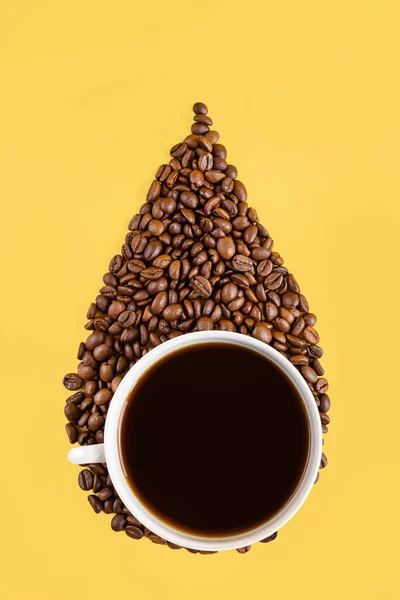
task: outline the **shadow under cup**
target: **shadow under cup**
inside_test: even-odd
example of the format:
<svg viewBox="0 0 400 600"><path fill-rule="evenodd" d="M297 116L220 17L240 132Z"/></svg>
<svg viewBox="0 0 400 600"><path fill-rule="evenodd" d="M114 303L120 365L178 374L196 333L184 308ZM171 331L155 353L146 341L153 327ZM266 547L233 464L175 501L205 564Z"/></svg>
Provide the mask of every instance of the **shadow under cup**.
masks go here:
<svg viewBox="0 0 400 600"><path fill-rule="evenodd" d="M126 397L120 417L118 435L119 457L128 486L143 507L163 524L181 533L202 538L223 538L247 533L274 519L292 499L301 484L308 466L311 442L310 419L302 396L298 388L282 367L265 355L245 345L220 341L210 341L186 346L162 356L142 374Z"/></svg>

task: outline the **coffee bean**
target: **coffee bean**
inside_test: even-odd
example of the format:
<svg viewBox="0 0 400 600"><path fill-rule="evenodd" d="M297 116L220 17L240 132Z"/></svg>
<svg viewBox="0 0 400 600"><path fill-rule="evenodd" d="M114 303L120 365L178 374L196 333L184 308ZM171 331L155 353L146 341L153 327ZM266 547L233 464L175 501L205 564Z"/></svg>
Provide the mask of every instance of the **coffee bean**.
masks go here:
<svg viewBox="0 0 400 600"><path fill-rule="evenodd" d="M103 504L97 496L92 494L88 496L88 500L91 506L96 514L100 513L103 509Z"/></svg>
<svg viewBox="0 0 400 600"><path fill-rule="evenodd" d="M321 378L320 380L319 378L315 385L315 388L318 393L324 394L328 391L329 387L327 380L325 378Z"/></svg>
<svg viewBox="0 0 400 600"><path fill-rule="evenodd" d="M114 531L118 532L124 530L127 524L127 520L125 515L121 514L117 514L112 518L111 523L111 527ZM115 512L114 505L113 507L113 511Z"/></svg>
<svg viewBox="0 0 400 600"><path fill-rule="evenodd" d="M212 290L212 285L209 280L208 280L202 276L195 276L191 281L191 285L194 292L203 298L207 298L211 296Z"/></svg>
<svg viewBox="0 0 400 600"><path fill-rule="evenodd" d="M181 158L185 153L188 148L187 144L185 143L179 143L177 144L171 148L170 153L174 158Z"/></svg>
<svg viewBox="0 0 400 600"><path fill-rule="evenodd" d="M72 444L76 443L76 442L78 438L78 432L74 425L68 422L65 426L66 431L68 436L69 442Z"/></svg>
<svg viewBox="0 0 400 600"><path fill-rule="evenodd" d="M71 403L67 403L64 408L64 412L65 416L70 423L72 423L76 424L80 418L82 413L81 409L77 406Z"/></svg>
<svg viewBox="0 0 400 600"><path fill-rule="evenodd" d="M93 483L93 475L91 471L87 469L83 469L79 474L78 479L78 483L81 489L85 491L88 491L92 489Z"/></svg>
<svg viewBox="0 0 400 600"><path fill-rule="evenodd" d="M175 303L177 304L172 304L168 306L163 310L162 315L164 319L168 322L174 321L178 319L182 316L183 312L183 309L181 304Z"/></svg>
<svg viewBox="0 0 400 600"><path fill-rule="evenodd" d="M307 349L307 353L311 358L318 359L322 357L323 355L323 350L319 347L315 345L309 345Z"/></svg>
<svg viewBox="0 0 400 600"><path fill-rule="evenodd" d="M269 345L272 340L272 335L271 331L265 324L261 323L257 323L254 328L252 332L252 336L261 341Z"/></svg>
<svg viewBox="0 0 400 600"><path fill-rule="evenodd" d="M97 361L101 362L108 359L111 356L112 352L112 348L111 348L106 344L101 344L95 348L93 352L93 356Z"/></svg>
<svg viewBox="0 0 400 600"><path fill-rule="evenodd" d="M309 343L313 345L318 344L319 340L319 336L315 329L313 327L307 326L306 326L303 331L303 335L304 339L308 341Z"/></svg>
<svg viewBox="0 0 400 600"><path fill-rule="evenodd" d="M300 367L300 369L303 376L306 380L307 381L311 383L315 383L318 379L318 377L315 371L310 366L306 365Z"/></svg>
<svg viewBox="0 0 400 600"><path fill-rule="evenodd" d="M91 415L89 419L87 424L89 429L92 431L96 431L104 426L105 421L104 417L96 413Z"/></svg>
<svg viewBox="0 0 400 600"><path fill-rule="evenodd" d="M233 258L232 261L232 266L236 271L243 272L249 271L252 267L253 264L251 259L248 257L240 254L236 254Z"/></svg>
<svg viewBox="0 0 400 600"><path fill-rule="evenodd" d="M222 238L218 239L217 244L217 250L222 259L226 260L230 260L234 255L236 251L235 245L231 237L227 236Z"/></svg>
<svg viewBox="0 0 400 600"><path fill-rule="evenodd" d="M100 500L104 502L105 501L111 497L113 493L112 489L109 487L105 487L99 492L98 496Z"/></svg>
<svg viewBox="0 0 400 600"><path fill-rule="evenodd" d="M200 318L197 322L197 329L198 331L202 331L213 330L214 328L214 323L212 319L208 317L205 316Z"/></svg>
<svg viewBox="0 0 400 600"><path fill-rule="evenodd" d="M267 289L275 291L276 290L281 286L283 279L283 277L281 273L276 273L278 272L273 271L266 277L265 282L264 282Z"/></svg>
<svg viewBox="0 0 400 600"><path fill-rule="evenodd" d="M278 532L276 532L267 537L262 540L259 541L262 543L268 543L276 539L278 535Z"/></svg>
<svg viewBox="0 0 400 600"><path fill-rule="evenodd" d="M329 396L325 393L322 393L320 397L320 401L319 410L324 413L327 413L330 409L330 407L331 405Z"/></svg>
<svg viewBox="0 0 400 600"><path fill-rule="evenodd" d="M320 465L320 469L322 469L326 467L328 463L328 460L325 454L323 453L322 453Z"/></svg>
<svg viewBox="0 0 400 600"><path fill-rule="evenodd" d="M248 545L237 549L237 552L241 554L244 554L250 551L251 547L252 546Z"/></svg>
<svg viewBox="0 0 400 600"><path fill-rule="evenodd" d="M94 396L94 401L97 406L101 406L109 402L112 398L112 393L109 389L105 388L101 388Z"/></svg>
<svg viewBox="0 0 400 600"><path fill-rule="evenodd" d="M296 366L307 365L309 364L309 358L306 356L300 354L300 355L294 354L296 355L291 356L290 358L290 362Z"/></svg>
<svg viewBox="0 0 400 600"><path fill-rule="evenodd" d="M79 375L75 373L69 373L64 376L63 380L63 384L65 388L71 391L77 390L82 386L83 382Z"/></svg>
<svg viewBox="0 0 400 600"><path fill-rule="evenodd" d="M200 102L196 102L193 107L193 110L195 114L201 114L205 115L208 113L208 109L206 105L204 103Z"/></svg>
<svg viewBox="0 0 400 600"><path fill-rule="evenodd" d="M152 202L158 198L161 192L161 185L160 183L156 178L152 183L150 187L146 197L148 202Z"/></svg>
<svg viewBox="0 0 400 600"><path fill-rule="evenodd" d="M315 371L319 377L325 374L323 373L325 372L320 363L318 360L319 359L313 359L310 363L310 364Z"/></svg>
<svg viewBox="0 0 400 600"><path fill-rule="evenodd" d="M137 526L133 525L129 525L125 528L125 532L127 536L133 539L137 540L142 538L143 536L143 532L141 528Z"/></svg>

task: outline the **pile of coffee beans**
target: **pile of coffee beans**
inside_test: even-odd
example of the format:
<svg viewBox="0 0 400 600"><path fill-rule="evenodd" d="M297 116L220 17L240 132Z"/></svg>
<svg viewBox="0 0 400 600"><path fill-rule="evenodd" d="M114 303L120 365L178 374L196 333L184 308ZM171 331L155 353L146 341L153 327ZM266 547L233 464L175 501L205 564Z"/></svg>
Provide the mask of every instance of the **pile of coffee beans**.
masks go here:
<svg viewBox="0 0 400 600"><path fill-rule="evenodd" d="M170 339L192 331L216 330L233 331L252 336L272 346L289 360L303 376L313 394L319 410L323 433L328 432L330 402L328 386L320 360L323 354L315 326L317 320L293 275L288 271L267 230L259 221L256 211L248 205L245 185L239 180L237 168L227 162L227 149L221 144L205 105L199 102L192 107L195 114L190 135L170 149L171 160L159 167L148 191L146 201L132 219L120 253L112 258L97 297L88 310L85 328L90 332L85 342L80 343L77 357L80 362L76 373L68 373L63 380L64 387L72 393L65 403L66 431L71 444L89 445L103 442L105 422L110 401L128 369L153 348ZM105 465L94 463L81 471L78 480L80 487L91 494L87 497L94 511L112 514L111 526L114 531L123 531L133 539L148 537L151 541L177 549L176 545L165 541L147 529L129 512L115 492ZM323 453L320 468L327 467L327 458ZM269 542L276 538L275 534L262 541ZM244 554L250 547L238 550Z"/></svg>

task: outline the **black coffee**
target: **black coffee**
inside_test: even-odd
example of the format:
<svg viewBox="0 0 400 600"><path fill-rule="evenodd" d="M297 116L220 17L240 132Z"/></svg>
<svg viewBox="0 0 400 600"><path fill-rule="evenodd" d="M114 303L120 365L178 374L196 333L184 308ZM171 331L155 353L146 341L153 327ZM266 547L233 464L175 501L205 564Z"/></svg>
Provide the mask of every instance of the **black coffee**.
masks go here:
<svg viewBox="0 0 400 600"><path fill-rule="evenodd" d="M164 522L185 532L211 536L243 532L268 520L291 498L303 475L309 453L309 427L303 403L294 385L282 371L266 358L254 351L227 343L207 343L180 350L160 360L141 378L132 391L124 409L120 434L121 457L129 484L147 508Z"/></svg>

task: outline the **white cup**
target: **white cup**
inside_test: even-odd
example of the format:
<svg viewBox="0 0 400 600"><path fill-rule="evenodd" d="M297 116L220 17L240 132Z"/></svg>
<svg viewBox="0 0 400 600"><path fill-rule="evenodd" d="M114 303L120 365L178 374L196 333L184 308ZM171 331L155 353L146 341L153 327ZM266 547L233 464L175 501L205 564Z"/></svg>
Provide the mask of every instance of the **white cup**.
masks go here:
<svg viewBox="0 0 400 600"><path fill-rule="evenodd" d="M251 337L236 333L220 331L205 331L182 335L157 346L139 360L124 377L113 397L108 410L104 435L104 444L77 447L70 450L68 458L71 463L76 464L106 463L113 485L124 504L141 523L157 535L173 543L190 549L219 551L235 549L255 543L267 537L279 529L289 521L299 509L311 491L318 472L322 450L322 433L319 413L313 396L304 379L290 362L272 347ZM301 480L296 490L288 502L268 521L246 532L222 537L208 537L186 533L163 522L145 507L128 484L121 464L119 448L119 431L121 415L128 396L133 387L140 377L159 360L181 348L208 342L238 345L258 352L273 362L289 377L296 387L303 402L307 413L310 433L310 443L308 460Z"/></svg>

